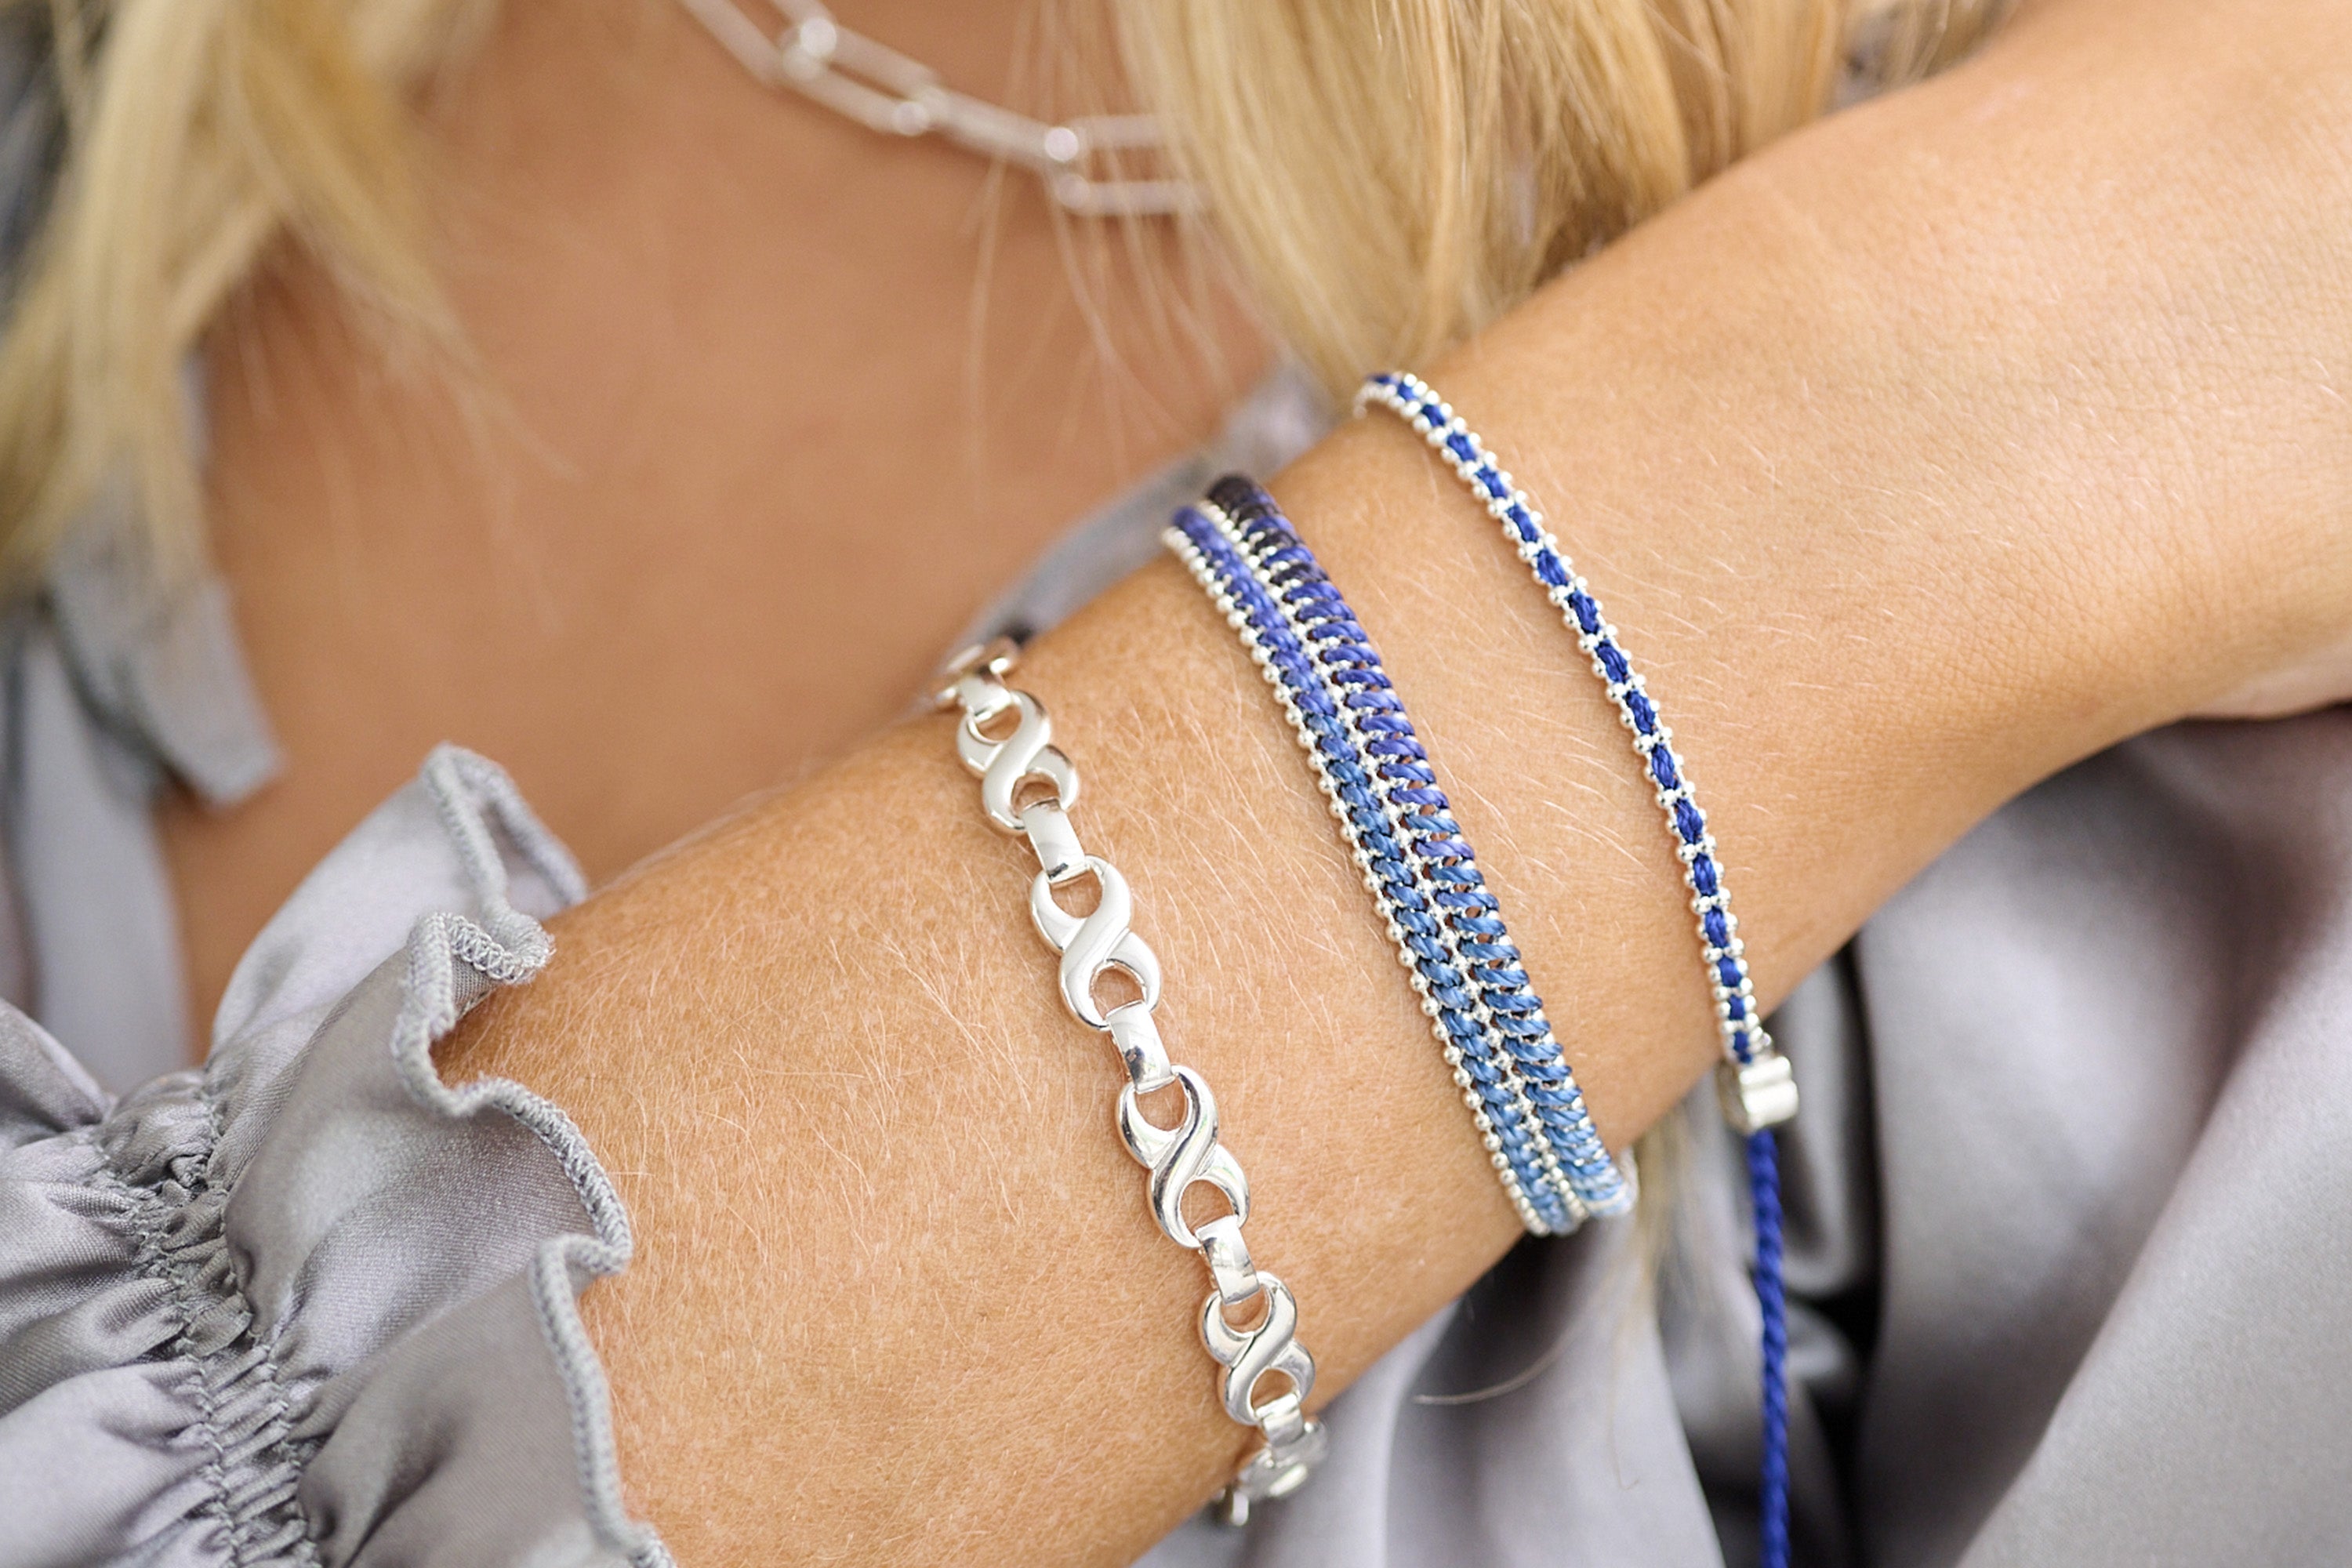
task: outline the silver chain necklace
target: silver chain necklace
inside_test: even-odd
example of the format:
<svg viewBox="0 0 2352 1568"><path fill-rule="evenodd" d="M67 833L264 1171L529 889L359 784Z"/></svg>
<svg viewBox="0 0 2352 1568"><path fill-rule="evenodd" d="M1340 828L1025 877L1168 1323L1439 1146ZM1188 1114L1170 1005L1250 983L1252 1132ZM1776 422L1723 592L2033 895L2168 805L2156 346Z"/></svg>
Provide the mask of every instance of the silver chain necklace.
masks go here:
<svg viewBox="0 0 2352 1568"><path fill-rule="evenodd" d="M762 0L786 25L772 37L731 0L681 0L681 4L763 85L791 89L879 133L909 138L936 134L984 156L1018 165L1036 174L1055 204L1072 214L1089 217L1160 216L1190 212L1198 206L1198 192L1181 180L1105 178L1087 173L1090 163L1103 153L1149 152L1163 145L1156 120L1145 115L1089 116L1050 124L947 88L933 70L904 54L839 25L821 0Z"/></svg>

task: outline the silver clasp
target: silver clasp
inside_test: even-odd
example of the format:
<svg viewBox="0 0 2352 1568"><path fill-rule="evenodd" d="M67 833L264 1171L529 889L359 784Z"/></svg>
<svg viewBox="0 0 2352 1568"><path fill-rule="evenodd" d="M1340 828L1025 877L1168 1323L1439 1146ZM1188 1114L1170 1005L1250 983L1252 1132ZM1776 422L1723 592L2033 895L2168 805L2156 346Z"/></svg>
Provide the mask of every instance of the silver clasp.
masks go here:
<svg viewBox="0 0 2352 1568"><path fill-rule="evenodd" d="M1727 1122L1743 1136L1790 1121L1799 1110L1799 1094L1790 1062L1776 1050L1767 1050L1745 1064L1724 1062L1717 1067L1716 1079L1718 1102Z"/></svg>

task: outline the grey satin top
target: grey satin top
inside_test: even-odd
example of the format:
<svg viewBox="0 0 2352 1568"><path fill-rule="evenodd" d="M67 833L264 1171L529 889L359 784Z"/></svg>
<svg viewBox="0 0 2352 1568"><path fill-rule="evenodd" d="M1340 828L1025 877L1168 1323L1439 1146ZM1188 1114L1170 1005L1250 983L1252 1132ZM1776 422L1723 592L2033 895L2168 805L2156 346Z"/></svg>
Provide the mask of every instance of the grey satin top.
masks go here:
<svg viewBox="0 0 2352 1568"><path fill-rule="evenodd" d="M599 1373L572 1300L627 1258L628 1225L608 1179L562 1111L507 1084L448 1092L431 1069L429 1042L488 988L526 980L546 955L539 918L581 894L577 872L491 764L446 750L317 868L237 969L202 1069L187 1070L173 911L149 805L166 777L231 802L276 765L216 588L136 609L110 569L105 517L0 631L0 1566L659 1564L667 1554L624 1510ZM1797 1562L1810 1568L2352 1563L2352 710L2274 724L2184 727L2126 744L2032 791L1948 852L1782 1009L1774 1025L1808 1095L1787 1144ZM1691 1110L1655 1257L1628 1223L1523 1246L1333 1405L1333 1455L1311 1486L1235 1532L1188 1524L1147 1561L1318 1568L1456 1564L1709 1568L1752 1560L1757 1335L1733 1151L1709 1108ZM1310 407L1280 384L1244 407L1223 443L1089 521L988 623L1041 628L1142 558L1166 510L1223 462L1265 470L1313 433Z"/></svg>

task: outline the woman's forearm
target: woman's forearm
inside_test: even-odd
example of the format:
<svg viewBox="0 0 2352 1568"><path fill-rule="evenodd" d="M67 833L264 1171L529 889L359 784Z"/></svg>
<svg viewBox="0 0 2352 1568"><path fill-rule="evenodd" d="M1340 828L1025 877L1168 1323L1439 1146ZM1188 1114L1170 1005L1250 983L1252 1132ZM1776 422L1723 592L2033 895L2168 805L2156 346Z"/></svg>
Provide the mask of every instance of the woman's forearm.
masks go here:
<svg viewBox="0 0 2352 1568"><path fill-rule="evenodd" d="M2189 5L2047 6L1978 67L1831 123L1749 163L1561 281L1432 374L1549 510L1674 721L1737 884L1759 990L1776 999L1958 834L2036 779L2329 639L2347 606L2281 563L2347 580L2344 319L2309 279L2327 245L2214 288L2233 247L2295 227L2242 184L2263 95L2226 77ZM675 852L563 919L548 974L468 1019L449 1070L510 1072L569 1106L618 1175L641 1237L637 1265L585 1302L612 1376L631 1496L687 1562L1125 1561L1214 1489L1239 1450L1194 1336L1200 1271L1156 1234L1109 1119L1119 1068L1062 1007L1023 906L1034 862L985 826L942 720L902 726L804 786ZM1163 563L1041 641L1022 670L1087 782L1074 816L1088 846L1124 869L1168 979L1159 1015L1173 1052L1217 1089L1228 1142L1250 1172L1252 1252L1295 1289L1327 1396L1478 1275L1518 1234L1374 913L1274 702L1199 592ZM1387 657L1612 1145L1646 1128L1710 1061L1715 1038L1673 855L1620 729L1564 631L1493 527L1400 426L1344 427L1276 486ZM2290 517L2302 552L2246 542ZM2284 47L2255 60L2306 86Z"/></svg>

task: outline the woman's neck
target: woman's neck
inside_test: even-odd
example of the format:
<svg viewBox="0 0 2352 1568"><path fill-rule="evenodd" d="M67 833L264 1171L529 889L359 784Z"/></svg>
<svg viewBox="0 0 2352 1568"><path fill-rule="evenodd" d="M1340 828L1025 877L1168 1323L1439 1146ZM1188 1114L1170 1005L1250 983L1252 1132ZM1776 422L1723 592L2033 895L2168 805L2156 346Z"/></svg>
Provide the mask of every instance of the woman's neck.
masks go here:
<svg viewBox="0 0 2352 1568"><path fill-rule="evenodd" d="M1158 281L1108 244L1077 286L1093 237L1058 225L1034 184L938 142L898 142L760 86L667 0L517 5L432 117L432 159L448 289L484 372L470 394L422 375L386 374L336 321L331 285L296 262L271 280L212 345L214 533L259 686L289 758L284 780L226 817L175 813L167 827L201 1017L244 944L310 863L441 739L462 740L505 761L596 877L608 876L751 794L787 779L890 718L966 619L1076 516L1209 431L1261 353L1230 301L1203 313L1223 374L1142 306ZM843 17L983 95L1010 90L1018 14L1009 5L891 2ZM1154 229L1148 258L1176 259Z"/></svg>

